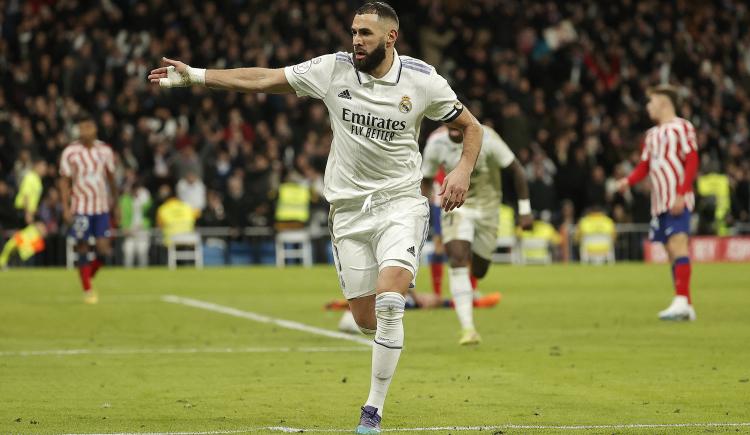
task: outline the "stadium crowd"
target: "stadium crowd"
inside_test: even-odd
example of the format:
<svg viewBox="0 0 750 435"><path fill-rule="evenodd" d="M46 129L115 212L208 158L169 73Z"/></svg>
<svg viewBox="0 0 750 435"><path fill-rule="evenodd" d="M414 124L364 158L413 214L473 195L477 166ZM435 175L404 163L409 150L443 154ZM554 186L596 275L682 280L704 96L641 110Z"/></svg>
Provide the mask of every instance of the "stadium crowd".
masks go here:
<svg viewBox="0 0 750 435"><path fill-rule="evenodd" d="M0 0L0 228L12 228L13 198L21 178L38 157L48 162L39 214L51 234L61 231L61 205L55 184L59 155L75 135L75 120L85 113L95 116L101 139L111 145L117 157L117 179L122 192L151 197L158 206L175 188L177 196L201 212L199 226L271 226L276 191L282 180L304 181L320 192L331 136L326 109L320 102L288 96L237 94L197 87L164 91L147 84L146 75L165 55L199 67L286 66L326 53L352 50L348 24L358 1L319 2L246 0L193 2L106 0L99 2L72 0ZM477 117L500 133L526 167L533 209L540 217L558 222L596 206L604 209L617 223L649 221L649 186L644 182L625 195L616 194L614 180L630 171L638 159L641 137L650 124L644 111L646 88L668 80L679 87L682 98L680 113L697 127L702 174L718 173L729 186L729 209L720 216L726 226L750 221L750 13L744 1L562 1L416 0L393 3L402 19L397 51L423 59L444 75ZM718 203L709 201L705 206L713 217ZM422 130L423 139L436 125L429 123ZM510 191L505 202L515 203Z"/></svg>

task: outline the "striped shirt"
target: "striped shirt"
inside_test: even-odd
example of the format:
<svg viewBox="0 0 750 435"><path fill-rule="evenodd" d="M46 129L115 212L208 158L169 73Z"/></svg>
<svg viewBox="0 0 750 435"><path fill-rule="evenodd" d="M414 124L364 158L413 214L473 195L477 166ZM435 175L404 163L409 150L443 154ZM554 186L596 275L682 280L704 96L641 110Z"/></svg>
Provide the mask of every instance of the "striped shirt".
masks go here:
<svg viewBox="0 0 750 435"><path fill-rule="evenodd" d="M651 211L653 216L657 216L670 210L682 187L684 191L685 207L692 211L695 205L695 198L692 185L684 187L686 171L686 159L689 154L698 150L695 130L693 125L688 121L682 118L676 117L672 121L653 127L647 131L644 142L640 160L648 163L648 171L651 184Z"/></svg>
<svg viewBox="0 0 750 435"><path fill-rule="evenodd" d="M60 174L72 179L72 200L71 209L74 214L91 215L109 212L109 196L107 172L113 173L115 168L113 152L111 148L103 142L96 140L93 146L87 147L77 141L70 144L63 151L60 163Z"/></svg>

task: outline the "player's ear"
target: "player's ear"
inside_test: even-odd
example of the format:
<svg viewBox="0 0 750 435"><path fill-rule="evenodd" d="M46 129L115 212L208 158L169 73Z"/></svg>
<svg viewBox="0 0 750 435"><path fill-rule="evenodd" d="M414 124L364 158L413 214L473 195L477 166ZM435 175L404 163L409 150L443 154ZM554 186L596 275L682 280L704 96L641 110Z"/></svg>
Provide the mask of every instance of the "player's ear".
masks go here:
<svg viewBox="0 0 750 435"><path fill-rule="evenodd" d="M396 41L398 37L398 30L392 28L388 31L387 36L386 44L389 48L390 47L394 46Z"/></svg>

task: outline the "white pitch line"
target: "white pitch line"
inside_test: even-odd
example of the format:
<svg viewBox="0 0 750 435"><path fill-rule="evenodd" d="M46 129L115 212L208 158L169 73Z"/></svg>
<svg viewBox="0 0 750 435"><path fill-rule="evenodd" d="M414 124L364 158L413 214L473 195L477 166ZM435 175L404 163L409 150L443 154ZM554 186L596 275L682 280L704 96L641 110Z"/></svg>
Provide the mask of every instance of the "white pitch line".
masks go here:
<svg viewBox="0 0 750 435"><path fill-rule="evenodd" d="M750 422L742 422L740 423L688 423L666 424L620 424L598 425L518 425L514 424L479 426L444 426L383 429L383 432L424 432L447 431L481 431L511 429L526 430L590 430L613 429L663 429L696 428L739 427L750 427ZM134 432L112 433L72 433L59 435L224 435L265 431L291 433L351 433L353 428L337 429L312 429L278 426L269 426L234 430L167 432Z"/></svg>
<svg viewBox="0 0 750 435"><path fill-rule="evenodd" d="M44 350L0 351L0 357L57 356L94 355L119 355L142 354L189 354L212 353L290 353L298 352L303 353L342 352L368 351L368 348L358 347L240 347L238 348L173 348L151 349L68 349Z"/></svg>
<svg viewBox="0 0 750 435"><path fill-rule="evenodd" d="M248 311L241 310L195 299L170 295L165 295L161 299L166 302L184 305L247 319L262 323L273 324L288 329L300 331L332 338L356 342L369 346L372 346L372 340L357 336L307 325L298 322L276 318Z"/></svg>

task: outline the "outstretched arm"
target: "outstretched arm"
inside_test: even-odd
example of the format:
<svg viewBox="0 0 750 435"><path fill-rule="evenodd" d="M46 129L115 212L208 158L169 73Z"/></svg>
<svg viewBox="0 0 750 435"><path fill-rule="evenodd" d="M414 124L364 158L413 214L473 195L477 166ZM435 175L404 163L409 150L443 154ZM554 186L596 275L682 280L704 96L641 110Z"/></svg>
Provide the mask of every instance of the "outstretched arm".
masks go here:
<svg viewBox="0 0 750 435"><path fill-rule="evenodd" d="M481 125L471 113L465 107L460 115L454 120L447 124L449 128L460 129L463 133L463 149L461 157L456 167L446 176L442 186L440 194L442 197L442 208L447 212L459 207L464 203L470 182L470 176L473 171L475 165L481 148L483 132Z"/></svg>
<svg viewBox="0 0 750 435"><path fill-rule="evenodd" d="M194 85L202 85L207 87L252 93L272 93L277 94L294 92L285 75L283 68L276 69L260 68L216 69L209 70L191 67L179 61L166 58L162 60L167 66L157 68L151 71L148 77L150 82L165 88L178 87L184 87Z"/></svg>

